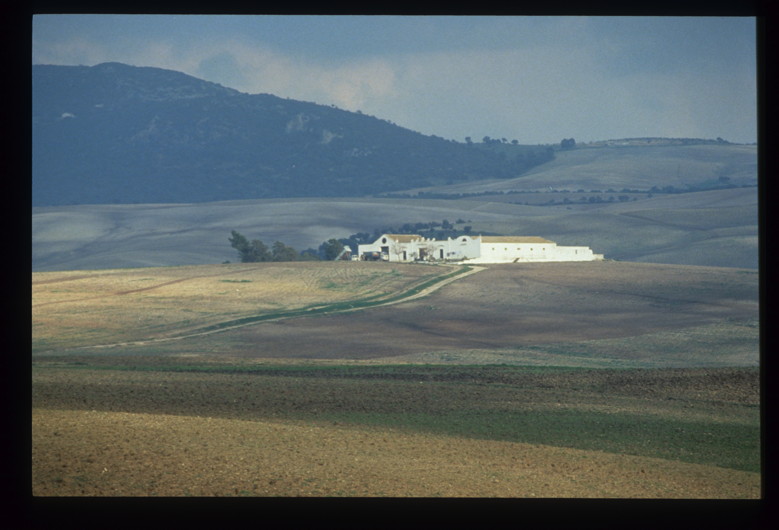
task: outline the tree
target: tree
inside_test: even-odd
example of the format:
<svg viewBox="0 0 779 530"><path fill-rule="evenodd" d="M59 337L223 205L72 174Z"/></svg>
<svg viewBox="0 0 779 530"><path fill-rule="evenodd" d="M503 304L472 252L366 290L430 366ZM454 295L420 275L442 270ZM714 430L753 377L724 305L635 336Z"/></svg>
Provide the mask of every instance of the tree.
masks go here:
<svg viewBox="0 0 779 530"><path fill-rule="evenodd" d="M333 260L337 258L344 249L343 243L333 238L327 241L322 243L319 248L320 254L324 260Z"/></svg>
<svg viewBox="0 0 779 530"><path fill-rule="evenodd" d="M246 261L257 262L262 262L271 261L272 256L267 246L260 240L252 240L251 245L251 259Z"/></svg>
<svg viewBox="0 0 779 530"><path fill-rule="evenodd" d="M561 142L561 149L566 150L575 148L575 143L576 143L574 138L569 138L571 139L563 139Z"/></svg>
<svg viewBox="0 0 779 530"><path fill-rule="evenodd" d="M298 260L298 254L296 250L280 241L276 241L272 247L272 260L277 262L284 261L294 261Z"/></svg>
<svg viewBox="0 0 779 530"><path fill-rule="evenodd" d="M238 251L241 262L252 262L269 261L271 256L266 245L261 240L253 240L250 243L246 237L234 230L233 230L229 239L231 246Z"/></svg>
<svg viewBox="0 0 779 530"><path fill-rule="evenodd" d="M318 253L315 249L311 248L306 249L300 252L300 261L316 261L320 260Z"/></svg>
<svg viewBox="0 0 779 530"><path fill-rule="evenodd" d="M228 239L234 249L235 248L238 252L242 262L246 262L248 260L244 259L250 254L251 246L249 242L246 237L234 230L231 233L231 237Z"/></svg>

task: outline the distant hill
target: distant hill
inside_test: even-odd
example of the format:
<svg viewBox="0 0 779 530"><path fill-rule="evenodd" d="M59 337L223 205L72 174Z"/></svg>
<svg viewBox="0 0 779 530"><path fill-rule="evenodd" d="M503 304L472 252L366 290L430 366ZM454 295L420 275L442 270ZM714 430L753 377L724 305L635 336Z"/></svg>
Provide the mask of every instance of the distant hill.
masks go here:
<svg viewBox="0 0 779 530"><path fill-rule="evenodd" d="M548 191L552 190L574 192L581 190L588 192L593 190L617 192L636 190L646 192L673 188L672 192L687 191L699 191L729 187L757 186L757 146L697 140L652 139L645 142L622 140L580 145L573 149L556 151L555 160L534 167L516 178L486 180L408 190L404 193L415 194L420 191L444 195Z"/></svg>
<svg viewBox="0 0 779 530"><path fill-rule="evenodd" d="M454 200L351 198L346 199L320 198L278 199L171 205L92 205L33 208L32 229L32 270L93 269L214 263L239 259L227 240L232 229L270 244L278 239L300 250L316 246L330 238L345 238L352 234L410 223L461 219L477 233L542 236L563 245L585 245L613 260L750 268L758 267L757 188L736 188L658 196L625 202L539 206L492 202L490 198Z"/></svg>
<svg viewBox="0 0 779 530"><path fill-rule="evenodd" d="M466 144L424 135L374 117L317 104L280 98L269 94L249 95L170 70L106 63L90 67L35 65L32 70L33 176L33 206L126 203L181 203L258 198L356 196L419 187L444 185L488 178L511 178L554 157L551 147L533 146Z"/></svg>

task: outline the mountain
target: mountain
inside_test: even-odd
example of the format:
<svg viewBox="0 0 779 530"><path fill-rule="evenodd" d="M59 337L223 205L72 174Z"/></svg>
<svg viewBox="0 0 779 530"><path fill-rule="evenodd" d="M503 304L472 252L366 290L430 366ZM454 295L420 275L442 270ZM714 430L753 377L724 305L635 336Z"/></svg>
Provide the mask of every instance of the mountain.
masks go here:
<svg viewBox="0 0 779 530"><path fill-rule="evenodd" d="M380 119L327 106L276 97L268 94L247 94L170 70L105 63L90 67L35 65L32 70L33 175L32 197L34 206L78 204L181 203L284 197L345 197L493 178L512 178L554 156L550 147L505 145L501 150L478 144L465 144L417 133Z"/></svg>

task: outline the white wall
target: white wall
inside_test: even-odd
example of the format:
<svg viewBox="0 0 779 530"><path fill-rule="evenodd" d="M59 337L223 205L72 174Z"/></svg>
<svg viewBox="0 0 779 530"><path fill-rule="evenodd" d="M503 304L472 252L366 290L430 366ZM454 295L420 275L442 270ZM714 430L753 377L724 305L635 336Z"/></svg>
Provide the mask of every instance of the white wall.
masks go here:
<svg viewBox="0 0 779 530"><path fill-rule="evenodd" d="M536 243L482 242L480 258L486 262L491 259L494 262L533 261L547 261L554 255L555 243Z"/></svg>
<svg viewBox="0 0 779 530"><path fill-rule="evenodd" d="M464 260L473 263L549 262L558 261L588 261L603 259L603 255L595 255L589 247L579 246L559 246L553 242L518 243L514 242L482 242L480 237L461 236L453 239L441 240L426 239L422 237L408 242L399 242L384 234L371 244L359 245L358 252L360 256L369 252L381 252L382 246L387 248L389 261L393 262L418 260L423 256L427 259L457 261Z"/></svg>

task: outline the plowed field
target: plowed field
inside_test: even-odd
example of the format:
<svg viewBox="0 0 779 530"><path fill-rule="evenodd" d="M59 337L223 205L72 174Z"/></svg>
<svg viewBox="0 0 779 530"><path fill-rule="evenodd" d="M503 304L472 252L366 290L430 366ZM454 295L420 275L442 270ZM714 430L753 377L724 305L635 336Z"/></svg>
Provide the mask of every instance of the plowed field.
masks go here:
<svg viewBox="0 0 779 530"><path fill-rule="evenodd" d="M394 293L442 272L431 267L382 264L297 264L249 270L247 265L94 272L33 275L33 494L49 496L423 496L516 497L756 498L760 496L760 425L757 274L742 270L622 263L495 266L453 282L420 299L355 312L291 318L167 342L89 349L107 341L144 340L237 317ZM223 289L251 288L249 298L224 294ZM134 325L147 314L157 324Z"/></svg>
<svg viewBox="0 0 779 530"><path fill-rule="evenodd" d="M245 421L220 418L92 411L35 410L33 416L34 495L163 496L310 496L477 497L682 498L758 498L760 491L759 474L659 459L529 444L403 432L385 429L272 421Z"/></svg>

